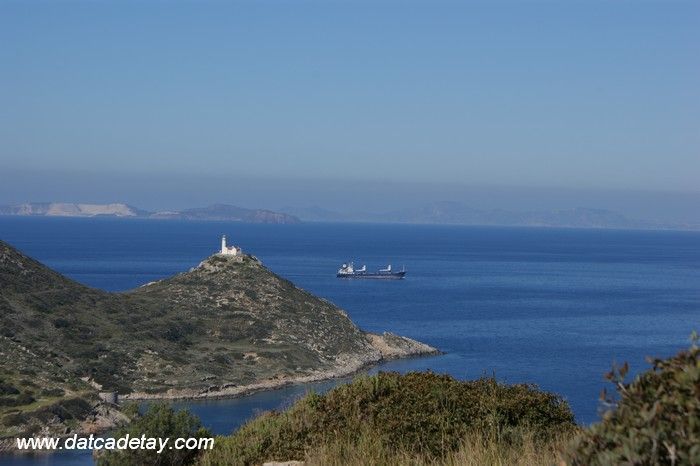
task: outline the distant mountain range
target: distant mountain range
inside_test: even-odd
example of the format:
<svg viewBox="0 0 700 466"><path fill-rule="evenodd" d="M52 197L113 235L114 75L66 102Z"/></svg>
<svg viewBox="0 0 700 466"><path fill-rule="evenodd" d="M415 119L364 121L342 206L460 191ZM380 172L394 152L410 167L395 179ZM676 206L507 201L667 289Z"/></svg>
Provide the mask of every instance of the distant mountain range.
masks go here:
<svg viewBox="0 0 700 466"><path fill-rule="evenodd" d="M261 209L248 209L226 204L215 204L207 207L199 208L194 208L173 212L157 212L150 214L150 218L197 220L212 220L239 221L249 223L265 223L284 224L301 223L298 217L289 214Z"/></svg>
<svg viewBox="0 0 700 466"><path fill-rule="evenodd" d="M236 221L247 223L294 224L302 221L321 222L361 222L503 226L516 226L582 228L642 229L667 229L700 230L700 224L675 224L628 218L623 214L609 210L578 207L570 209L554 210L512 211L500 209L477 209L458 202L445 201L385 212L339 212L314 206L305 208L284 207L276 211L261 209L249 209L227 204L216 204L204 207L172 211L147 211L122 203L100 204L74 203L29 203L0 206L0 215L72 217L98 217L103 216L129 218Z"/></svg>
<svg viewBox="0 0 700 466"><path fill-rule="evenodd" d="M499 209L487 210L476 209L458 202L436 202L430 204L404 209L379 213L358 212L345 214L317 207L301 208L284 207L280 210L296 216L305 221L327 221L370 222L425 224L444 224L498 226L522 226L580 228L654 229L700 229L700 225L690 224L669 224L643 220L631 219L617 212L602 209L580 208L519 212Z"/></svg>
<svg viewBox="0 0 700 466"><path fill-rule="evenodd" d="M212 220L235 221L250 223L272 223L279 224L300 223L299 219L293 215L261 209L248 209L231 205L217 204L201 208L194 208L177 211L166 211L150 212L122 203L100 204L72 203L23 203L25 204L0 206L0 215L39 216L70 217L97 217L101 216L131 218L174 219L193 220Z"/></svg>

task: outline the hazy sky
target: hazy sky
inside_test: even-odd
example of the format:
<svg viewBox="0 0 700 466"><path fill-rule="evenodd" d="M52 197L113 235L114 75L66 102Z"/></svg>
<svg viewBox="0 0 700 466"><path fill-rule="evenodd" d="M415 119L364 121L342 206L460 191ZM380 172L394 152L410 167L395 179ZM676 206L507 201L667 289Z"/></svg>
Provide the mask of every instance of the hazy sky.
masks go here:
<svg viewBox="0 0 700 466"><path fill-rule="evenodd" d="M490 1L486 2L390 1L109 2L36 2L23 0L0 2L0 176L21 173L109 173L205 178L215 175L292 180L366 180L484 185L697 192L700 184L700 1Z"/></svg>

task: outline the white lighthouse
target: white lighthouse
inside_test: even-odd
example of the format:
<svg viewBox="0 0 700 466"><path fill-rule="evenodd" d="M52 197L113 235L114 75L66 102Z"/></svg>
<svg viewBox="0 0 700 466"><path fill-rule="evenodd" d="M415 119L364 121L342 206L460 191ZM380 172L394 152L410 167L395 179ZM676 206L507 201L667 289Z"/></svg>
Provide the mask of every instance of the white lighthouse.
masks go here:
<svg viewBox="0 0 700 466"><path fill-rule="evenodd" d="M241 254L241 249L235 246L227 246L226 241L226 236L222 234L221 243L221 247L220 254L225 255L236 256L240 254Z"/></svg>

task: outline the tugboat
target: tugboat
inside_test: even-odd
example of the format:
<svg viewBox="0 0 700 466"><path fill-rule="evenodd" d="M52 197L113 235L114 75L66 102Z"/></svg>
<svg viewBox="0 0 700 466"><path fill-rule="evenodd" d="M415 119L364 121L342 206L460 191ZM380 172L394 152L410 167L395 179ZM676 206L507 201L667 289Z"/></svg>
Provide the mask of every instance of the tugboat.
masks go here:
<svg viewBox="0 0 700 466"><path fill-rule="evenodd" d="M405 267L398 271L393 271L390 264L385 268L377 270L379 272L367 272L366 264L356 270L352 261L348 263L344 263L338 271L336 277L341 278L377 279L403 279L406 273Z"/></svg>

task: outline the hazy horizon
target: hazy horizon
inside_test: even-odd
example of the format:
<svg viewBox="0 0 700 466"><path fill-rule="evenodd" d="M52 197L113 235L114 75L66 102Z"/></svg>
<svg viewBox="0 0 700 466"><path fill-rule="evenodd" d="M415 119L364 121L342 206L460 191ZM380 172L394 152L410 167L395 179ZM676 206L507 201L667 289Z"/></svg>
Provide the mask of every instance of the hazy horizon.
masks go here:
<svg viewBox="0 0 700 466"><path fill-rule="evenodd" d="M183 208L219 202L266 208L318 206L330 210L388 210L438 201L458 201L476 208L524 210L583 207L610 209L638 219L700 222L700 60L700 2L511 1L481 2L372 1L368 2L71 2L1 2L0 7L0 58L4 63L0 100L0 204L32 201L127 202L146 209Z"/></svg>
<svg viewBox="0 0 700 466"><path fill-rule="evenodd" d="M280 209L317 207L342 213L381 213L440 202L458 202L473 208L486 210L501 209L519 212L573 209L578 207L616 211L634 219L676 223L700 223L700 192L582 189L559 187L500 186L468 185L457 183L418 183L360 180L282 179L251 177L166 175L114 173L104 174L75 171L70 172L24 171L10 171L6 182L0 185L0 205L33 202L105 203L122 202L150 211L183 209L221 203L250 208Z"/></svg>

